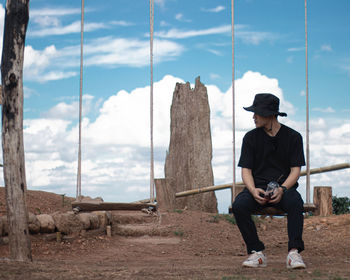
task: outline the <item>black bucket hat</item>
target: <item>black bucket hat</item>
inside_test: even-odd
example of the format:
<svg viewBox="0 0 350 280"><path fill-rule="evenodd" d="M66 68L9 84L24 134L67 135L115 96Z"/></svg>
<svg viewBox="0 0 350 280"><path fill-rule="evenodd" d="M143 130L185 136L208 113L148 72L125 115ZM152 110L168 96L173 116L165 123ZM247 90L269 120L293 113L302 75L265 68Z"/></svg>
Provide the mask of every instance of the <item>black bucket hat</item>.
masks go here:
<svg viewBox="0 0 350 280"><path fill-rule="evenodd" d="M279 102L280 104L279 98L269 93L260 93L255 95L254 101L252 106L248 107L243 107L245 110L256 113L257 115L265 117L273 115L277 115L285 117L287 116L287 114L283 112L279 112Z"/></svg>

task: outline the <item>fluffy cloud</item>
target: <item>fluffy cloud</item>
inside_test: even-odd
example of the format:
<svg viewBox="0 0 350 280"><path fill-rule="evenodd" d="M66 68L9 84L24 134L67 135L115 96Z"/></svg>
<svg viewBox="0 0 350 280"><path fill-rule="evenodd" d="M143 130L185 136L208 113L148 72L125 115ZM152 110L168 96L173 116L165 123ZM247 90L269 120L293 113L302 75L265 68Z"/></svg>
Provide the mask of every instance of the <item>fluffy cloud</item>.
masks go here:
<svg viewBox="0 0 350 280"><path fill-rule="evenodd" d="M182 30L174 28L167 31L159 31L155 32L155 36L160 38L175 39L184 39L194 37L211 35L220 34L225 34L229 36L231 35L231 25L221 25L223 26L214 27L206 29L194 30ZM235 37L243 41L244 43L249 44L257 45L264 41L272 41L277 39L277 35L269 32L251 31L247 25L240 25L236 24L235 27Z"/></svg>
<svg viewBox="0 0 350 280"><path fill-rule="evenodd" d="M108 37L104 37L93 40L84 45L84 66L98 66L119 67L123 66L134 67L140 67L149 65L149 40L144 40ZM36 50L31 45L25 46L24 75L26 80L33 81L43 82L68 78L78 75L77 69L79 65L80 57L80 46L72 46L58 49L53 45L47 47L42 50ZM154 40L154 63L159 63L171 60L179 56L184 51L184 47L177 43L167 40Z"/></svg>
<svg viewBox="0 0 350 280"><path fill-rule="evenodd" d="M216 13L220 12L226 9L224 6L218 5L220 6L218 6L214 8L209 9L203 8L201 8L202 11Z"/></svg>
<svg viewBox="0 0 350 280"><path fill-rule="evenodd" d="M100 108L97 118L92 121L87 114L83 119L82 164L82 194L92 196L101 196L107 201L135 201L149 196L149 161L150 157L149 140L149 85L129 92L120 91L106 99ZM76 103L60 103L45 114L43 118L24 120L24 129L27 178L29 188L53 191L60 194L75 195L77 162L78 132L77 124L71 119L64 118L64 114L69 114L78 109ZM231 88L222 93L216 85L207 85L211 114L211 126L213 146L213 166L215 183L219 184L232 182L232 100ZM287 112L289 117L279 119L298 130L305 136L305 123L293 120L293 113L296 109L284 96L277 80L258 73L249 71L235 81L236 103L236 164L240 153L241 140L246 131L253 128L252 114L242 109L243 106L251 106L256 92L274 92L281 100L281 111ZM326 118L311 119L310 128L311 168L329 165L347 161L350 155L350 125L344 121L336 125ZM163 168L170 135L170 109L173 91L177 82L183 82L181 79L168 75L154 84L154 130L155 152L155 177L163 177ZM347 184L350 179L350 175L348 170L311 176L311 185L332 185L334 194L342 196L350 196ZM226 211L230 201L229 190L217 192L220 211ZM85 96L85 106L90 107L97 103L92 96ZM304 179L302 177L300 191L305 196ZM239 169L237 169L236 181L240 181Z"/></svg>

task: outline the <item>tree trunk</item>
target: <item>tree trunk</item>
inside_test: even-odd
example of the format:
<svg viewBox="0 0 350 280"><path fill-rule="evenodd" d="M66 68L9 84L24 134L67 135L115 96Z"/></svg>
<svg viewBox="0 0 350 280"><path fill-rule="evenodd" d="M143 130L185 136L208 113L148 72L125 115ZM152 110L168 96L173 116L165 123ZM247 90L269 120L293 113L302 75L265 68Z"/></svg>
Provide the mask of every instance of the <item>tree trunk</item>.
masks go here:
<svg viewBox="0 0 350 280"><path fill-rule="evenodd" d="M26 204L26 185L23 134L23 67L25 40L27 26L29 18L29 0L7 0L6 9L2 61L1 69L3 102L2 106L2 135L4 170L4 177L6 193L7 215L9 230L9 239L10 257L17 261L32 261L30 240L28 226L28 214Z"/></svg>
<svg viewBox="0 0 350 280"><path fill-rule="evenodd" d="M189 83L183 84L176 84L171 107L171 134L170 138L169 151L166 157L165 170L165 178L173 190L173 196L178 192L206 186L212 186L214 182L212 167L211 163L212 157L212 147L210 125L210 110L208 100L207 90L198 77L195 84L195 88L192 90ZM174 205L178 209L182 209L186 207L190 210L198 210L215 213L217 212L217 200L214 192L211 192L189 197L177 198Z"/></svg>

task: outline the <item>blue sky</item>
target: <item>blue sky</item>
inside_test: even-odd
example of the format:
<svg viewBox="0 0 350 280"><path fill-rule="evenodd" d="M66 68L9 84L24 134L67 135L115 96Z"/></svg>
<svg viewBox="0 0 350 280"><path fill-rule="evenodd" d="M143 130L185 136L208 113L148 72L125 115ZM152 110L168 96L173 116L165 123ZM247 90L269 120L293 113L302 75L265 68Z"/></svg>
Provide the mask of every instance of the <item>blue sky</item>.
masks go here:
<svg viewBox="0 0 350 280"><path fill-rule="evenodd" d="M85 0L83 158L82 194L102 197L107 201L132 201L145 198L149 195L149 83L150 79L149 54L149 1L106 0L102 2ZM80 1L30 0L30 20L27 33L24 72L24 131L28 188L75 196L79 83L80 38ZM198 75L208 88L213 142L213 164L215 184L232 182L231 140L232 136L231 79L232 75L231 52L231 1L187 0L155 0L154 44L155 118L155 175L162 178L166 150L169 144L170 108L172 94L176 82L193 82ZM281 98L281 109L288 113L288 118L280 120L300 131L305 137L305 59L304 0L235 0L235 54L237 114L237 159L243 134L253 127L252 116L241 107L251 105L255 92L270 91ZM308 0L310 126L311 168L350 161L350 146L349 90L350 86L350 17L350 1ZM312 185L332 185L334 195L350 196L348 183L350 179L349 169L332 173L312 176ZM229 201L226 191L216 192L221 212L226 211ZM0 30L3 30L5 0L0 2ZM238 168L237 181L241 180ZM303 195L305 190L301 187L300 191Z"/></svg>

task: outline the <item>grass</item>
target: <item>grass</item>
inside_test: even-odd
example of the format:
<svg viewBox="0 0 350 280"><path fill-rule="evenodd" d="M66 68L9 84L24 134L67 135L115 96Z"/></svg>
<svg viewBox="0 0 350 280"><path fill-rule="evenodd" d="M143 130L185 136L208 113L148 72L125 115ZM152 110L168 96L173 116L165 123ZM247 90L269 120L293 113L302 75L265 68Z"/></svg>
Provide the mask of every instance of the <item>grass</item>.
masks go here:
<svg viewBox="0 0 350 280"><path fill-rule="evenodd" d="M185 233L181 230L175 230L174 232L175 236L182 237L184 234Z"/></svg>
<svg viewBox="0 0 350 280"><path fill-rule="evenodd" d="M236 222L234 216L230 214L216 214L218 215L211 216L207 222L213 223L217 223L221 220L224 220L234 225L236 224Z"/></svg>
<svg viewBox="0 0 350 280"><path fill-rule="evenodd" d="M246 280L250 279L243 276L239 275L241 276L224 276L223 275L222 280Z"/></svg>

